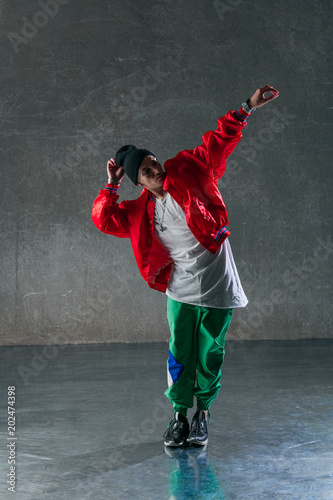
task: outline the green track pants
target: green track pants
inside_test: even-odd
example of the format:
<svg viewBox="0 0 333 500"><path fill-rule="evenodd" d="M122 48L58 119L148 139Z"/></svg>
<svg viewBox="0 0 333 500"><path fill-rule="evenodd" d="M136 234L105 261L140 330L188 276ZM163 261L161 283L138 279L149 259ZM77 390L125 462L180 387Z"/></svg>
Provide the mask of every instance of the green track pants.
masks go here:
<svg viewBox="0 0 333 500"><path fill-rule="evenodd" d="M186 416L188 408L193 408L193 396L197 397L197 407L202 410L209 410L211 404L216 397L220 389L221 368L224 360L224 352L225 338L231 321L233 309L222 309L197 306L179 302L167 297L167 314L171 335L169 345L169 357L167 363L169 388L164 392L172 404L175 412L179 412Z"/></svg>

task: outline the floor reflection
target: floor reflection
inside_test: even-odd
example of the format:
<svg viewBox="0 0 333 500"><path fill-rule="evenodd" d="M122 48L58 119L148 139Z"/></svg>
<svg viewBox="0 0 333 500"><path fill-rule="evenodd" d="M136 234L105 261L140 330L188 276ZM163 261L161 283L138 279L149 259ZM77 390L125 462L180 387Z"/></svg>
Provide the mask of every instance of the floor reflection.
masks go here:
<svg viewBox="0 0 333 500"><path fill-rule="evenodd" d="M332 491L333 436L332 431L332 340L255 341L230 344L223 381L223 392L215 402L210 426L208 448L164 449L162 437L173 411L163 393L165 385L165 344L87 345L70 346L60 351L58 357L25 385L18 372L18 366L28 366L37 347L0 348L0 373L4 386L17 385L20 391L19 471L18 498L23 500L158 500L184 499L217 500L333 500ZM4 478L8 472L7 461L0 459L0 472ZM0 482L0 499L9 498L6 485ZM100 408L96 414L96 400Z"/></svg>
<svg viewBox="0 0 333 500"><path fill-rule="evenodd" d="M164 450L166 455L173 461L170 473L169 486L169 500L202 499L208 500L213 499L224 500L223 488L221 482L221 478L215 476L208 454L208 443L203 447L191 447L177 448L165 447Z"/></svg>

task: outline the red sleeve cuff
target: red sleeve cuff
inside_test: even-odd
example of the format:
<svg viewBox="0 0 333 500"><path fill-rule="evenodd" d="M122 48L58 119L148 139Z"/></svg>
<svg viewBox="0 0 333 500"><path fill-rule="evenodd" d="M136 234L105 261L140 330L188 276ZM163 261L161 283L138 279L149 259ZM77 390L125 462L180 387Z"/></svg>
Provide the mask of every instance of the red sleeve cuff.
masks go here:
<svg viewBox="0 0 333 500"><path fill-rule="evenodd" d="M119 188L120 184L121 183L117 184L113 184L107 183L106 187L104 188L107 190L111 192L112 192L116 193Z"/></svg>
<svg viewBox="0 0 333 500"><path fill-rule="evenodd" d="M242 107L238 109L240 110L235 111L235 115L236 117L239 121L244 122L251 114L252 113L247 113L242 110Z"/></svg>

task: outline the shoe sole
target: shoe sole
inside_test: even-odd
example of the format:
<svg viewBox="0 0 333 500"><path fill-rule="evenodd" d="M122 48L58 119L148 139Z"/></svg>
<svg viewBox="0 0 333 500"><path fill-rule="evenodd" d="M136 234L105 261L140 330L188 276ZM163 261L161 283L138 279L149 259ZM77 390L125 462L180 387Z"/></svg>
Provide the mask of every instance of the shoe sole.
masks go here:
<svg viewBox="0 0 333 500"><path fill-rule="evenodd" d="M179 442L181 443L169 442L165 441L164 444L165 446L172 447L179 447L183 446L183 445L185 441Z"/></svg>
<svg viewBox="0 0 333 500"><path fill-rule="evenodd" d="M188 444L193 445L201 446L205 446L208 441L208 437L205 441L199 441L194 438L190 439L187 439Z"/></svg>

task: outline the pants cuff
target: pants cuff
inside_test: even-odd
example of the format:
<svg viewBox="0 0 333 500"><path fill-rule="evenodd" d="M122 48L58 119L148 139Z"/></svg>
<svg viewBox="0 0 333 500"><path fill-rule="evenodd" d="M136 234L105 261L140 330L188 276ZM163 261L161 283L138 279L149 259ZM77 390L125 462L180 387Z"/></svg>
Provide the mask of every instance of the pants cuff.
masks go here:
<svg viewBox="0 0 333 500"><path fill-rule="evenodd" d="M205 411L210 410L210 405L206 404L203 402L197 402L197 409Z"/></svg>
<svg viewBox="0 0 333 500"><path fill-rule="evenodd" d="M183 416L187 417L187 413L188 409L189 408L183 407L174 406L173 409L174 407L174 412L178 412L182 414Z"/></svg>

